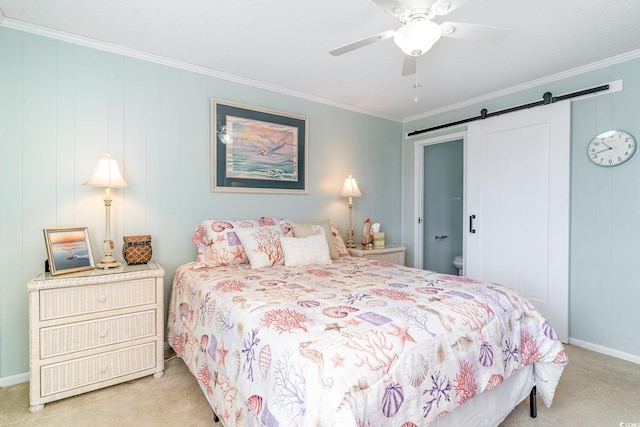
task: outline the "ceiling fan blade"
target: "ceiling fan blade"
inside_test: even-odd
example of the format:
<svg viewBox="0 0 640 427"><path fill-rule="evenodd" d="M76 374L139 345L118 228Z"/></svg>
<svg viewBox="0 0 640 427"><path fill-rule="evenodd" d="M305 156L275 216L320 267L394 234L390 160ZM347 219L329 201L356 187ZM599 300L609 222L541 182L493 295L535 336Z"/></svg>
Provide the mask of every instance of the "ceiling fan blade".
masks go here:
<svg viewBox="0 0 640 427"><path fill-rule="evenodd" d="M453 22L445 22L440 25L442 32L442 36L447 37L468 40L472 40L492 44L497 44L503 41L511 31L504 28L476 24Z"/></svg>
<svg viewBox="0 0 640 427"><path fill-rule="evenodd" d="M395 33L395 30L389 30L382 32L362 39L332 50L329 53L334 56L338 56L370 44L393 37Z"/></svg>
<svg viewBox="0 0 640 427"><path fill-rule="evenodd" d="M417 61L417 57L414 56L404 55L404 58L402 71L401 75L403 76L407 76L415 74L416 72Z"/></svg>

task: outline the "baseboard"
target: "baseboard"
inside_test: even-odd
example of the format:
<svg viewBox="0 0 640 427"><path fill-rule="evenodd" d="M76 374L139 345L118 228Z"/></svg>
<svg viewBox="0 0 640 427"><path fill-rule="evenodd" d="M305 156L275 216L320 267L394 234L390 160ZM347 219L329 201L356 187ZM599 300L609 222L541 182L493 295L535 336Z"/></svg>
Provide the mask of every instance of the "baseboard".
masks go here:
<svg viewBox="0 0 640 427"><path fill-rule="evenodd" d="M30 372L25 372L27 373L23 373L11 376L5 377L0 377L0 387L5 387L26 382L28 382L30 378L29 373Z"/></svg>
<svg viewBox="0 0 640 427"><path fill-rule="evenodd" d="M569 344L575 345L586 349L617 358L638 364L640 364L640 356L631 354L596 344L570 337L569 338Z"/></svg>

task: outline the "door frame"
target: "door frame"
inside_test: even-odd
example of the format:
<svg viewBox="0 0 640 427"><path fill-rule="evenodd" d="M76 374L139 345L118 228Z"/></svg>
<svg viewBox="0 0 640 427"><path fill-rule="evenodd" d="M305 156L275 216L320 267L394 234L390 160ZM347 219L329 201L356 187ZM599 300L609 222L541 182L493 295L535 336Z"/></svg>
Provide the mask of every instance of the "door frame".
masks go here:
<svg viewBox="0 0 640 427"><path fill-rule="evenodd" d="M466 218L466 149L467 133L465 126L464 130L460 130L444 135L436 136L414 141L414 245L414 255L413 266L419 269L423 269L424 232L423 230L424 224L424 147L430 145L449 142L459 140L463 141L463 183L463 218L461 226L464 228L464 218ZM466 242L463 238L463 257L465 256L466 250Z"/></svg>

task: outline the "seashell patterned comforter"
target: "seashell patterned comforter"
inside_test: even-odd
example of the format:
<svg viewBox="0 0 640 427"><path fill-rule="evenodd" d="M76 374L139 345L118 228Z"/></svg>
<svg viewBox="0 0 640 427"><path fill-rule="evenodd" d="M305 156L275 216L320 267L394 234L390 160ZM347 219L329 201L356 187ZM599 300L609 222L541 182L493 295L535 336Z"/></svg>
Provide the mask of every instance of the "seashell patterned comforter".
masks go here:
<svg viewBox="0 0 640 427"><path fill-rule="evenodd" d="M484 391L497 386L521 367L533 364L538 393L548 407L568 357L552 328L529 301L515 291L502 286L375 261L346 256L328 265L298 267L277 266L255 271L245 264L196 270L192 263L182 265L175 275L168 316L168 342L194 374L212 407L225 426L426 426Z"/></svg>

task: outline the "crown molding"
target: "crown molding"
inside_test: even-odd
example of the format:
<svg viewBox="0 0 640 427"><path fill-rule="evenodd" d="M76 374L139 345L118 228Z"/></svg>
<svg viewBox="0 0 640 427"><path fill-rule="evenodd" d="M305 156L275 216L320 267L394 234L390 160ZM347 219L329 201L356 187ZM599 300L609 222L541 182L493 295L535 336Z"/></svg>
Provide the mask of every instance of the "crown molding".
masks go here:
<svg viewBox="0 0 640 427"><path fill-rule="evenodd" d="M171 59L164 57L89 38L76 35L10 18L3 17L0 9L0 26L15 30L50 38L77 45L117 54L166 66L207 76L213 77L231 82L307 100L363 114L397 122L401 122L401 118L397 117L384 115L356 107L352 105L338 102L317 96L262 82L219 71L209 68Z"/></svg>
<svg viewBox="0 0 640 427"><path fill-rule="evenodd" d="M629 52L565 71L508 88L470 99L454 104L426 112L422 114L403 119L403 123L411 122L466 107L493 99L553 82L578 75L612 65L640 57L640 49Z"/></svg>

